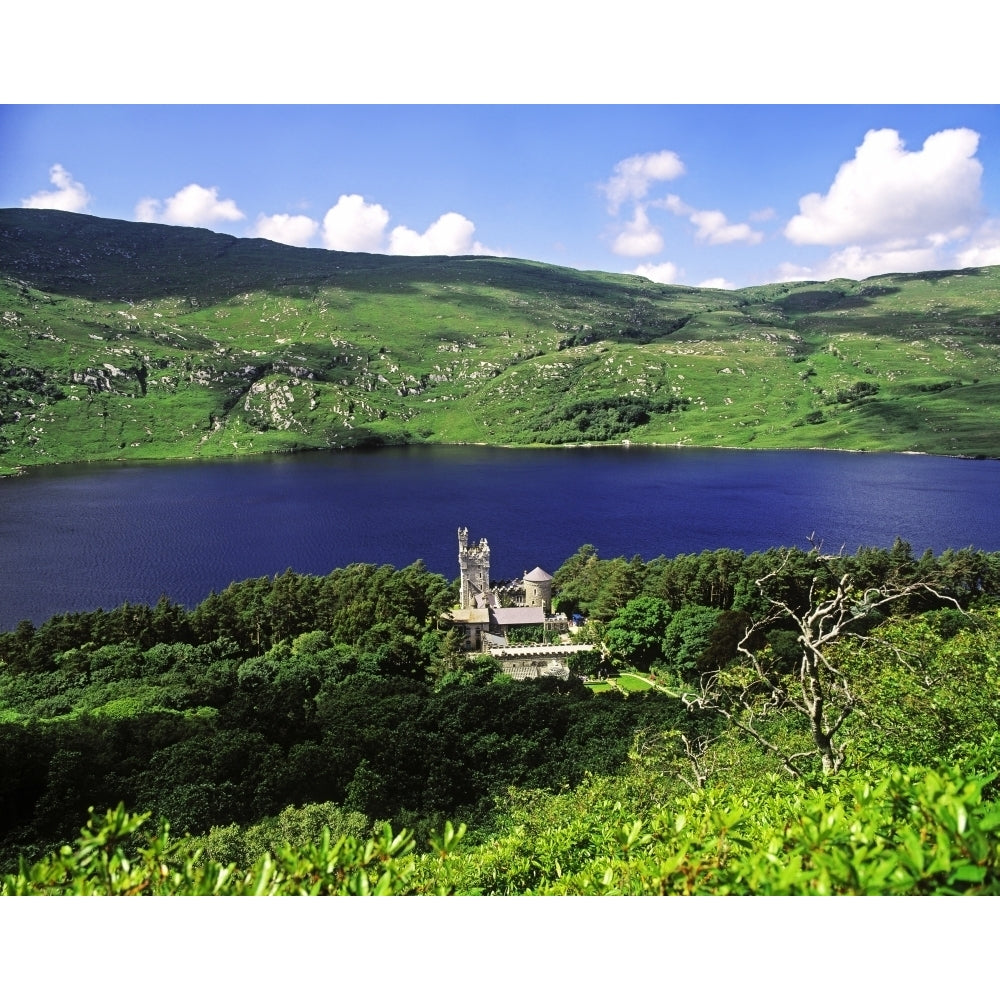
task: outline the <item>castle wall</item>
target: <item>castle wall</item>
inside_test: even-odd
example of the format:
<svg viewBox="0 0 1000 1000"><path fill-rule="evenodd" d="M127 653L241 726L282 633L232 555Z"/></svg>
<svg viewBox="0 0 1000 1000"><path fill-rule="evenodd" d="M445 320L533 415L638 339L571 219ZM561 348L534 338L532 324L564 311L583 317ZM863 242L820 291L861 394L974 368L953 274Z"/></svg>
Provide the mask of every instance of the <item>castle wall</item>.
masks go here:
<svg viewBox="0 0 1000 1000"><path fill-rule="evenodd" d="M489 654L498 660L503 671L515 679L523 679L542 676L559 676L564 678L569 676L568 659L575 652L595 649L592 644L576 644L572 645L544 644L546 645L502 647L488 649Z"/></svg>

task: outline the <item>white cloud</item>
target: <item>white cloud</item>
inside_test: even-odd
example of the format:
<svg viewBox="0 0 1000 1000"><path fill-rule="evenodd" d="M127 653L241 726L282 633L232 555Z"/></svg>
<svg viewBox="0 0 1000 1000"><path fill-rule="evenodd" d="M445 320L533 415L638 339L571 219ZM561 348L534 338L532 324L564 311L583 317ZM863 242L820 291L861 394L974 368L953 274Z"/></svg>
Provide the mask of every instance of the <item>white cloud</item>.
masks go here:
<svg viewBox="0 0 1000 1000"><path fill-rule="evenodd" d="M711 288L729 290L733 290L737 287L732 283L721 277L707 279L699 283L696 287L703 288Z"/></svg>
<svg viewBox="0 0 1000 1000"><path fill-rule="evenodd" d="M332 250L410 255L500 255L474 239L475 224L457 211L444 213L421 234L401 224L388 232L390 213L381 204L368 202L359 194L340 195L336 204L325 213L322 224L306 215L277 214L271 215L259 214L248 235L295 246L309 246L319 232L323 246ZM245 217L233 201L220 199L216 188L207 189L192 183L164 202L154 198L144 198L134 207L137 221L193 225L203 225L220 220L233 221Z"/></svg>
<svg viewBox="0 0 1000 1000"><path fill-rule="evenodd" d="M665 284L677 284L681 273L677 265L671 262L664 262L657 264L649 263L637 266L632 273L648 278L655 282Z"/></svg>
<svg viewBox="0 0 1000 1000"><path fill-rule="evenodd" d="M920 152L907 151L899 134L893 129L870 130L856 150L854 159L842 164L827 194L810 193L799 200L800 213L790 220L783 233L792 243L834 246L845 244L880 244L890 240L922 240L933 234L955 235L977 219L980 207L982 166L975 156L980 135L968 128L956 128L929 135Z"/></svg>
<svg viewBox="0 0 1000 1000"><path fill-rule="evenodd" d="M307 247L319 228L318 222L304 215L275 214L271 216L260 215L250 235L289 245Z"/></svg>
<svg viewBox="0 0 1000 1000"><path fill-rule="evenodd" d="M695 237L697 241L714 245L720 245L739 242L755 245L763 241L763 233L752 229L747 223L730 224L724 213L717 210L698 210L684 203L678 196L670 194L659 204L677 215L687 217L696 227Z"/></svg>
<svg viewBox="0 0 1000 1000"><path fill-rule="evenodd" d="M776 269L774 282L787 281L819 281L826 280L825 272L822 265L812 267L791 262L783 262Z"/></svg>
<svg viewBox="0 0 1000 1000"><path fill-rule="evenodd" d="M476 225L470 220L457 212L449 212L442 215L421 234L405 226L396 226L390 234L389 253L403 255L457 255L474 254L491 255L492 251L472 239Z"/></svg>
<svg viewBox="0 0 1000 1000"><path fill-rule="evenodd" d="M340 195L335 206L328 210L323 221L323 243L326 249L363 252L380 252L383 248L386 227L389 220L389 212L379 204L366 202L360 194Z"/></svg>
<svg viewBox="0 0 1000 1000"><path fill-rule="evenodd" d="M157 222L159 210L161 206L161 202L157 199L151 197L147 197L140 200L136 205L134 214L136 221L143 222Z"/></svg>
<svg viewBox="0 0 1000 1000"><path fill-rule="evenodd" d="M838 278L862 279L876 274L895 273L906 273L940 268L942 263L936 249L930 246L902 248L870 249L859 246L849 246L832 254L823 261L813 266L805 266L788 263L782 264L779 269L779 280L807 280L822 281Z"/></svg>
<svg viewBox="0 0 1000 1000"><path fill-rule="evenodd" d="M660 253L665 245L660 229L650 222L647 211L650 206L667 209L677 215L686 217L695 225L695 240L712 245L721 245L739 242L754 245L763 241L763 234L746 223L730 223L722 211L697 209L684 203L677 194L668 194L663 200L643 202L651 186L656 181L672 180L684 174L685 168L677 154L669 150L630 157L616 164L612 176L602 188L608 199L609 210L615 215L626 201L634 202L632 219L621 226L611 245L614 253L624 256L642 257ZM671 264L657 265L647 264L634 272L648 276L648 269L659 269L672 275L667 281L673 281L677 271L670 272ZM759 218L767 218L772 209L759 213Z"/></svg>
<svg viewBox="0 0 1000 1000"><path fill-rule="evenodd" d="M602 187L608 199L609 211L616 214L623 202L629 199L638 200L644 198L651 184L656 181L672 180L684 173L684 165L676 153L669 150L663 150L658 152L636 155L623 160L616 164L612 176Z"/></svg>
<svg viewBox="0 0 1000 1000"><path fill-rule="evenodd" d="M730 224L722 211L713 210L692 212L690 219L696 226L696 240L714 245L742 242L752 245L760 243L764 234L754 230L747 223Z"/></svg>
<svg viewBox="0 0 1000 1000"><path fill-rule="evenodd" d="M688 216L696 210L688 205L678 196L674 194L668 194L662 201L655 203L660 207L666 208L676 215L683 216Z"/></svg>
<svg viewBox="0 0 1000 1000"><path fill-rule="evenodd" d="M83 212L88 204L91 197L82 183L73 180L72 176L61 164L57 163L50 168L49 179L55 190L39 191L27 198L21 200L21 205L25 208L53 209L71 212Z"/></svg>
<svg viewBox="0 0 1000 1000"><path fill-rule="evenodd" d="M633 219L627 223L615 239L612 248L614 253L624 256L648 256L658 254L663 248L663 239L659 231L650 223L643 207L638 205L634 209Z"/></svg>
<svg viewBox="0 0 1000 1000"><path fill-rule="evenodd" d="M955 266L961 268L1000 265L1000 220L991 220L973 234L967 246L955 254Z"/></svg>
<svg viewBox="0 0 1000 1000"><path fill-rule="evenodd" d="M495 251L474 240L475 224L457 211L444 213L422 233L403 225L396 226L386 235L390 214L381 204L366 202L360 194L340 195L336 205L327 212L323 224L323 243L327 249L369 252L381 252L396 255L499 255Z"/></svg>
<svg viewBox="0 0 1000 1000"><path fill-rule="evenodd" d="M232 199L220 199L217 187L207 188L193 182L166 199L165 205L155 198L142 198L136 205L135 214L137 221L160 222L173 225L192 226L205 226L222 221L237 221L246 217Z"/></svg>

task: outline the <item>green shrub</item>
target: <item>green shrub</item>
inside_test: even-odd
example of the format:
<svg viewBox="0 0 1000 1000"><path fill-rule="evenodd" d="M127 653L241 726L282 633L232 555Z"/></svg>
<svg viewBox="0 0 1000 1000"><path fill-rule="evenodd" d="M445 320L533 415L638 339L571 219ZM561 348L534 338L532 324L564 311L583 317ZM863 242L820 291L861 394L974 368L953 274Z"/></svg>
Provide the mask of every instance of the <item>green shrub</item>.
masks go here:
<svg viewBox="0 0 1000 1000"><path fill-rule="evenodd" d="M218 895L223 896L298 895L391 895L408 891L414 868L412 857L413 837L406 830L394 835L387 823L376 837L363 841L349 835L333 841L327 828L316 841L298 849L287 847L263 855L245 871L207 859L186 838L171 843L168 826L162 823L155 833L147 834L138 849L128 847L149 816L130 814L121 805L100 818L93 814L74 847L67 846L32 867L22 863L17 874L5 876L2 883L3 895Z"/></svg>

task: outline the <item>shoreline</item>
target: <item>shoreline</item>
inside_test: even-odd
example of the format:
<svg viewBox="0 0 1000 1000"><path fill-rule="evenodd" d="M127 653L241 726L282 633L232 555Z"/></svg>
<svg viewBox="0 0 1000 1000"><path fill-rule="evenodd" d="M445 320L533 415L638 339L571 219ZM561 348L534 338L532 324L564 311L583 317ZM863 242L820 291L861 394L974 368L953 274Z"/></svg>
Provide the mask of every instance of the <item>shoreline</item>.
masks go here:
<svg viewBox="0 0 1000 1000"><path fill-rule="evenodd" d="M823 452L864 455L899 455L916 457L945 458L963 461L1000 461L1000 456L944 453L909 450L900 451L818 446L750 448L733 445L689 444L662 442L635 442L624 440L616 442L603 441L557 444L532 443L522 444L498 444L485 441L429 442L398 442L337 447L307 447L258 452L250 454L207 456L183 455L164 457L93 458L70 462L46 462L15 466L8 472L0 465L0 480L18 478L35 470L105 465L109 466L124 465L163 464L189 462L226 463L235 461L264 460L271 457L346 451L360 452L397 448L409 449L463 447L523 450L649 449L704 450L756 453Z"/></svg>

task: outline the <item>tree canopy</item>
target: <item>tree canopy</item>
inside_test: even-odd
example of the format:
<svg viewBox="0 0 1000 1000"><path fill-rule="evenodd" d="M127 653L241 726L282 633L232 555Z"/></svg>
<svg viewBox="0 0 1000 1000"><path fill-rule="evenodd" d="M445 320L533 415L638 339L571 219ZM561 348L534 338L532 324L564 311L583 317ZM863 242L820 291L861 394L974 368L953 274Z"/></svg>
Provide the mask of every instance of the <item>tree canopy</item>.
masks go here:
<svg viewBox="0 0 1000 1000"><path fill-rule="evenodd" d="M966 551L917 556L903 542L829 558L818 551L712 552L669 559L602 559L587 545L556 572L557 591L595 615L584 629L598 647L572 660L576 676L512 682L491 657L467 658L440 616L454 601L454 586L418 564L403 568L357 564L318 578L289 572L234 584L190 610L168 602L61 616L0 635L0 864L6 892L788 892L994 892L997 867L996 773L1000 771L1000 578L997 555ZM580 681L600 667L621 673L609 692ZM91 808L89 831L72 843Z"/></svg>

